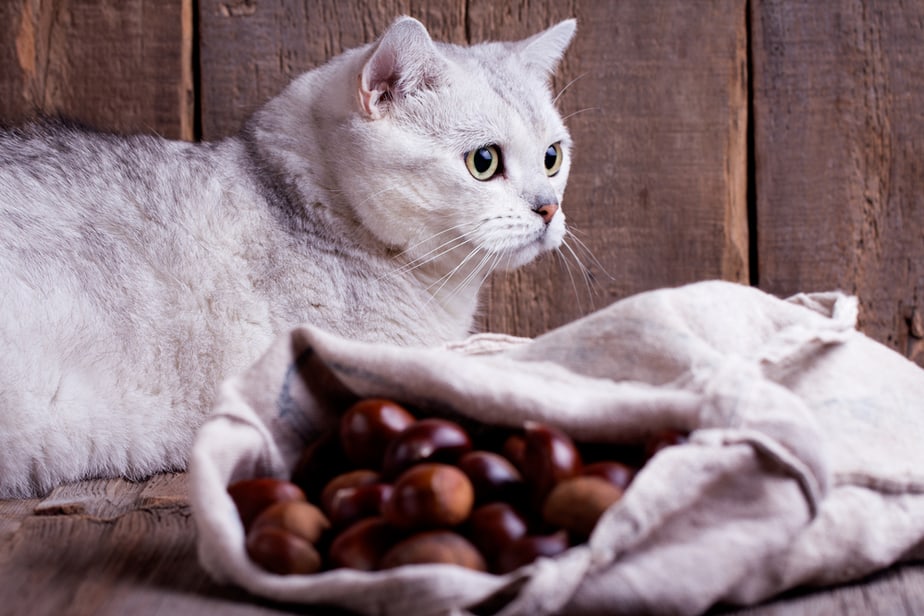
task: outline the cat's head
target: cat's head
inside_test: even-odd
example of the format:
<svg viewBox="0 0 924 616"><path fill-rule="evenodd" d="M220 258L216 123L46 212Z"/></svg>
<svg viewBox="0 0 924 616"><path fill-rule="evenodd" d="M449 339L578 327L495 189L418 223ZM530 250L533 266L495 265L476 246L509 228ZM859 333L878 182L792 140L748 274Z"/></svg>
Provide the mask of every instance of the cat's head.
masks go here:
<svg viewBox="0 0 924 616"><path fill-rule="evenodd" d="M495 268L515 268L560 245L565 235L565 218L561 206L571 163L571 139L554 102L549 81L576 29L572 19L522 41L506 43L487 43L466 47L433 42L421 22L401 17L365 54L354 85L356 110L350 132L352 171L348 189L355 212L372 232L404 253L410 262L441 261L446 265L468 259L459 274L480 264L479 274Z"/></svg>

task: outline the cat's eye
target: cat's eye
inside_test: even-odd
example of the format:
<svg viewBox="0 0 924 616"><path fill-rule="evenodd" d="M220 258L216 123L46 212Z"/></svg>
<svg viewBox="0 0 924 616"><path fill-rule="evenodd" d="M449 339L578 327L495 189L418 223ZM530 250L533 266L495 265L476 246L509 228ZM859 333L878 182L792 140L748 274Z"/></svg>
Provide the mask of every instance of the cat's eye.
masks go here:
<svg viewBox="0 0 924 616"><path fill-rule="evenodd" d="M494 145L487 145L468 152L465 156L466 165L471 175L476 179L481 181L485 181L490 179L503 170L500 151L498 147Z"/></svg>
<svg viewBox="0 0 924 616"><path fill-rule="evenodd" d="M562 165L564 157L560 142L556 142L548 147L545 154L545 158L544 162L546 173L549 177L556 175L559 171Z"/></svg>

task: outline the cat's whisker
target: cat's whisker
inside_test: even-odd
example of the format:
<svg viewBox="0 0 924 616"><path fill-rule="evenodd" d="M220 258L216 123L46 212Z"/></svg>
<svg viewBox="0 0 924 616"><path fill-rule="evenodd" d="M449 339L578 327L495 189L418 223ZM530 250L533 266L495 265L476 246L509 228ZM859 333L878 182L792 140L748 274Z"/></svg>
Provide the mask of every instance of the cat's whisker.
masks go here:
<svg viewBox="0 0 924 616"><path fill-rule="evenodd" d="M591 111L602 111L601 107L589 107L585 108L579 109L563 117L562 120L563 122L573 117L586 112Z"/></svg>
<svg viewBox="0 0 924 616"><path fill-rule="evenodd" d="M566 271L570 280L571 284L578 307L578 312L582 314L584 313L583 307L577 287L576 281L566 257L560 248L555 250L555 253L558 258L560 266ZM585 278L585 284L586 282L586 276Z"/></svg>
<svg viewBox="0 0 924 616"><path fill-rule="evenodd" d="M559 98L575 83L587 75L586 72L577 76L565 85L558 93L554 98L552 102L553 105L557 105Z"/></svg>
<svg viewBox="0 0 924 616"><path fill-rule="evenodd" d="M448 282L477 254L482 251L479 248L474 249L451 270L429 285L426 289L429 291L434 287L438 287L431 293L431 299L428 300L427 304L436 299ZM463 281L449 295L446 300L450 298L464 285L464 281L468 279L471 274L470 272ZM476 271L484 262L484 256L473 271Z"/></svg>
<svg viewBox="0 0 924 616"><path fill-rule="evenodd" d="M593 252L579 236L579 231L572 227L567 230L566 240L568 238L573 239L579 249L583 251L585 255L590 258L595 266L607 277L611 280L616 280L615 276L609 273L607 269L603 265L597 258Z"/></svg>
<svg viewBox="0 0 924 616"><path fill-rule="evenodd" d="M464 222L438 232L415 243L401 251L395 254L392 258L397 259L421 245L433 240L442 235L459 229L468 226L473 226L473 223L469 222ZM421 259L425 256L415 258L411 263ZM463 235L458 235L456 239L464 237L464 233ZM438 246L435 250L440 248Z"/></svg>
<svg viewBox="0 0 924 616"><path fill-rule="evenodd" d="M408 273L425 265L458 248L464 246L467 242L466 236L463 234L450 239L421 256L401 266L379 278L380 279L387 277L404 274Z"/></svg>

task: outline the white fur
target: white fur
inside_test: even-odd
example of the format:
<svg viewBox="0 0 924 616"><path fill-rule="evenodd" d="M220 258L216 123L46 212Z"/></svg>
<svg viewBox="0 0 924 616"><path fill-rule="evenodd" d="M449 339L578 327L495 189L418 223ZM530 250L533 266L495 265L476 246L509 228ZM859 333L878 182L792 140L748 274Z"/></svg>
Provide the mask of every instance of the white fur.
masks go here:
<svg viewBox="0 0 924 616"><path fill-rule="evenodd" d="M298 79L257 113L238 136L215 144L187 144L150 137L114 137L46 123L0 134L0 445L0 497L39 493L58 483L93 476L142 477L161 470L183 468L194 432L208 410L218 382L248 366L280 332L305 321L352 338L424 346L462 337L471 330L480 285L492 269L517 267L560 245L566 229L560 209L547 226L533 209L542 203L561 203L570 164L570 137L552 103L547 81L575 30L571 20L519 43L492 43L466 48L434 43L419 22L402 17L374 44L348 52ZM504 154L505 176L479 183L466 171L465 152L496 143ZM543 164L546 147L561 140L566 161L556 177L546 177Z"/></svg>

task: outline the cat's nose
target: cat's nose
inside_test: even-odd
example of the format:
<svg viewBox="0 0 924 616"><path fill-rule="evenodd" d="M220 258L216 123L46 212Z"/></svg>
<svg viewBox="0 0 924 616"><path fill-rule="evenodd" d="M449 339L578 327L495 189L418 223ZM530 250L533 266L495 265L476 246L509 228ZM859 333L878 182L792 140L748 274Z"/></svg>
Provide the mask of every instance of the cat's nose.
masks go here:
<svg viewBox="0 0 924 616"><path fill-rule="evenodd" d="M545 224L549 224L557 211L558 211L559 207L558 203L547 203L534 208L534 211L541 216Z"/></svg>

